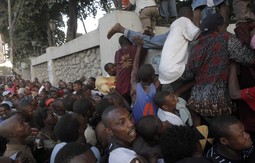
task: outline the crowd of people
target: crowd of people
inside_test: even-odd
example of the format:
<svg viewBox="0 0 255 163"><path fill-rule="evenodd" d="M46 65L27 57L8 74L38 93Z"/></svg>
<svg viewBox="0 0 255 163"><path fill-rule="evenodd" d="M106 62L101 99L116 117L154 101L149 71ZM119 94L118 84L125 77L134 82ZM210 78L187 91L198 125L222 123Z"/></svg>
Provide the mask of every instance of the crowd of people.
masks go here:
<svg viewBox="0 0 255 163"><path fill-rule="evenodd" d="M119 22L110 29L107 38L109 39L117 33L124 33L119 39L120 49L115 53L114 63L108 63L103 67L108 74L108 77L82 77L74 81L59 80L56 86L52 86L49 81L39 81L37 77L33 81L23 80L20 76L0 77L0 162L49 163L164 163L194 163L251 163L255 162L255 152L253 143L255 139L255 83L254 66L255 62L254 43L254 28L250 22L254 24L255 18L237 23L236 36L226 31L228 22L226 14L227 1L222 3L217 3L220 13L213 13L203 16L203 9L210 7L210 3L203 7L196 8L198 2L193 4L193 13L189 6L180 7L177 19L172 23L167 33L154 36L145 32L140 33L124 28ZM153 65L143 63L148 49L162 49L158 75L156 75Z"/></svg>

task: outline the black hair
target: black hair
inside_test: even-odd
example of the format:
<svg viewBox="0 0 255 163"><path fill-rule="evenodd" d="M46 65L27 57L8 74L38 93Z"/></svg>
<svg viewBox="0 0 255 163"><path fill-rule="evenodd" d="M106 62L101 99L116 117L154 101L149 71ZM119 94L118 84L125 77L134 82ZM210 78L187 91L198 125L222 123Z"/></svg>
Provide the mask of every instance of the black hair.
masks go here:
<svg viewBox="0 0 255 163"><path fill-rule="evenodd" d="M91 111L93 106L92 105L91 101L87 99L83 98L81 99L79 99L74 102L73 107L73 112L80 114L84 117L90 118L89 115Z"/></svg>
<svg viewBox="0 0 255 163"><path fill-rule="evenodd" d="M108 98L103 98L97 103L95 108L98 115L101 116L104 111L107 107L115 105L111 102L110 102Z"/></svg>
<svg viewBox="0 0 255 163"><path fill-rule="evenodd" d="M150 64L145 64L141 66L138 71L138 76L139 80L141 80L143 82L153 82L154 77L155 75L155 71L152 65Z"/></svg>
<svg viewBox="0 0 255 163"><path fill-rule="evenodd" d="M192 9L190 6L184 6L180 7L178 14L179 17L188 17L186 18L192 17L193 14Z"/></svg>
<svg viewBox="0 0 255 163"><path fill-rule="evenodd" d="M62 99L55 99L52 103L52 105L53 109L57 109L59 106L62 100L63 101Z"/></svg>
<svg viewBox="0 0 255 163"><path fill-rule="evenodd" d="M17 115L22 117L25 118L25 116L23 112L21 111L14 111L12 112L8 115L7 115L6 119L8 119L17 114Z"/></svg>
<svg viewBox="0 0 255 163"><path fill-rule="evenodd" d="M24 109L28 106L32 105L32 96L24 96L23 98L19 100L18 107L23 110Z"/></svg>
<svg viewBox="0 0 255 163"><path fill-rule="evenodd" d="M45 93L47 95L50 93L44 88L41 92L41 93Z"/></svg>
<svg viewBox="0 0 255 163"><path fill-rule="evenodd" d="M39 107L41 108L46 107L46 100L44 99L38 99L37 102ZM54 99L54 101L55 101L55 100Z"/></svg>
<svg viewBox="0 0 255 163"><path fill-rule="evenodd" d="M116 93L111 93L104 96L104 98L106 98L112 103L116 106L124 106L124 101L122 96Z"/></svg>
<svg viewBox="0 0 255 163"><path fill-rule="evenodd" d="M109 121L108 123L109 119L108 114L114 110L118 108L115 106L110 106L105 109L104 110L101 116L102 120L103 123L106 128L109 126Z"/></svg>
<svg viewBox="0 0 255 163"><path fill-rule="evenodd" d="M70 160L76 156L80 155L90 150L90 147L88 145L80 143L72 142L70 143L69 143L65 145L60 149L55 158L54 162L57 163L70 163Z"/></svg>
<svg viewBox="0 0 255 163"><path fill-rule="evenodd" d="M79 129L81 124L80 123L78 119L71 114L65 114L62 118L58 120L57 124L56 124L54 129L54 133L58 139L62 142L67 142L67 143L76 141L78 139L79 135Z"/></svg>
<svg viewBox="0 0 255 163"><path fill-rule="evenodd" d="M72 83L75 84L82 86L82 81L81 80L77 80Z"/></svg>
<svg viewBox="0 0 255 163"><path fill-rule="evenodd" d="M104 67L104 70L107 72L108 71L110 66L114 66L114 64L110 62L108 63L106 63Z"/></svg>
<svg viewBox="0 0 255 163"><path fill-rule="evenodd" d="M96 78L94 77L90 77L89 79L95 82L96 80Z"/></svg>
<svg viewBox="0 0 255 163"><path fill-rule="evenodd" d="M71 94L68 95L63 99L63 106L66 110L71 111L73 110L73 105L76 100L77 99L73 97L77 95Z"/></svg>
<svg viewBox="0 0 255 163"><path fill-rule="evenodd" d="M52 97L52 93L58 93L56 94L60 93L56 90L52 90L51 89L50 94Z"/></svg>
<svg viewBox="0 0 255 163"><path fill-rule="evenodd" d="M194 130L188 126L177 126L173 125L172 127L167 129L161 137L160 142L160 148L165 162L168 163L172 163L187 157L192 157L192 156L197 150L197 145L199 142Z"/></svg>
<svg viewBox="0 0 255 163"><path fill-rule="evenodd" d="M34 119L35 117L35 122L39 130L42 130L40 129L44 128L44 121L47 117L48 113L49 110L46 108L40 108L36 111L35 115Z"/></svg>
<svg viewBox="0 0 255 163"><path fill-rule="evenodd" d="M0 107L2 107L9 110L11 109L9 105L6 103L2 103L1 105L0 103Z"/></svg>
<svg viewBox="0 0 255 163"><path fill-rule="evenodd" d="M219 138L226 137L230 136L229 131L229 126L235 124L240 123L240 120L239 120L235 117L231 115L223 115L216 117L212 119L209 123L209 129L210 129L212 134L217 141Z"/></svg>
<svg viewBox="0 0 255 163"><path fill-rule="evenodd" d="M162 108L162 107L165 103L165 99L163 99L171 93L168 91L161 91L157 93L156 94L154 97L154 101L157 106L157 107Z"/></svg>
<svg viewBox="0 0 255 163"><path fill-rule="evenodd" d="M157 118L153 115L149 115L141 118L136 124L136 128L139 135L150 145L154 145L158 143L156 139L155 139L158 135L159 130L159 126Z"/></svg>
<svg viewBox="0 0 255 163"><path fill-rule="evenodd" d="M63 89L63 91L65 95L70 94L72 94L72 90L68 88L64 88L66 89Z"/></svg>
<svg viewBox="0 0 255 163"><path fill-rule="evenodd" d="M85 92L86 94L89 89L90 92L92 88L90 87L92 86L84 85L83 86L80 90L79 89L76 93L76 95L83 98L88 98L85 96Z"/></svg>
<svg viewBox="0 0 255 163"><path fill-rule="evenodd" d="M202 21L201 25L200 26L200 30L201 30L203 35L206 35L216 31L218 31L220 26L224 25L224 19L220 13L214 13L216 14L211 14L206 16Z"/></svg>
<svg viewBox="0 0 255 163"><path fill-rule="evenodd" d="M119 37L119 42L120 46L127 45L132 45L132 42L127 38L123 35Z"/></svg>

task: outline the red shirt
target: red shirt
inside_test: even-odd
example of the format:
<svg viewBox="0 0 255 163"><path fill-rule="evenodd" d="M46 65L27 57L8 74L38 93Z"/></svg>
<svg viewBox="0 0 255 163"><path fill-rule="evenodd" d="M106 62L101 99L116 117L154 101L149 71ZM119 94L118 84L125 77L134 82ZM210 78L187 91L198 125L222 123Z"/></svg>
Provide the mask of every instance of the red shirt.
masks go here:
<svg viewBox="0 0 255 163"><path fill-rule="evenodd" d="M128 95L130 94L131 86L131 74L133 66L133 63L136 52L137 46L135 45L131 45L131 46L119 49L115 54L116 75L116 89L120 94L121 95ZM145 55L148 52L144 49L142 49L141 52L141 60L142 62Z"/></svg>

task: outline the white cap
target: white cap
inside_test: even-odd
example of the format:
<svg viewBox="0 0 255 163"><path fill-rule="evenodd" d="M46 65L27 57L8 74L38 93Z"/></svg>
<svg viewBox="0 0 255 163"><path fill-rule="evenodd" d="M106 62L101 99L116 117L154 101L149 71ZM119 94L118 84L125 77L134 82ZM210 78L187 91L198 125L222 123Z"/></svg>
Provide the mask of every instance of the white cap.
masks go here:
<svg viewBox="0 0 255 163"><path fill-rule="evenodd" d="M1 94L4 96L8 95L8 94L12 92L9 91L5 91Z"/></svg>

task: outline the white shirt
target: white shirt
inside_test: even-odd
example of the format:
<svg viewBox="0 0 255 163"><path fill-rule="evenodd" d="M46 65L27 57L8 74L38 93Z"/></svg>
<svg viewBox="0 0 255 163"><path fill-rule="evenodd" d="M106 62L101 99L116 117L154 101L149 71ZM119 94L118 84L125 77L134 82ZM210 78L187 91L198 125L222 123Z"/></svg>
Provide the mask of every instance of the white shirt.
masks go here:
<svg viewBox="0 0 255 163"><path fill-rule="evenodd" d="M183 126L185 125L183 121L182 122L181 118L174 114L170 112L165 111L160 108L159 107L157 114L158 118L162 121L167 121L172 124L175 125L179 125L177 126L183 125Z"/></svg>
<svg viewBox="0 0 255 163"><path fill-rule="evenodd" d="M153 0L129 0L129 1L131 4L136 6L135 11L139 16L139 12L146 7L155 6L156 6L156 2Z"/></svg>
<svg viewBox="0 0 255 163"><path fill-rule="evenodd" d="M199 33L199 28L196 27L191 21L191 20L185 17L181 17L173 22L170 27L170 30L164 45L162 51L159 67L159 81L163 84L168 84L173 82L177 80L183 73L185 69L185 64L187 63L188 57L188 47L189 41L192 41Z"/></svg>
<svg viewBox="0 0 255 163"><path fill-rule="evenodd" d="M54 163L55 161L56 156L61 149L68 143L65 142L60 142L62 143L57 144L54 148L51 155L50 162L50 163ZM90 148L97 159L97 163L99 163L101 158L99 150L95 147L93 146Z"/></svg>
<svg viewBox="0 0 255 163"><path fill-rule="evenodd" d="M130 163L133 159L137 157L137 156L136 152L127 148L126 148L121 147L117 148L110 152L109 158L108 161L110 163Z"/></svg>
<svg viewBox="0 0 255 163"><path fill-rule="evenodd" d="M62 147L68 143L63 142L58 144L54 147L54 148L51 154L50 163L54 163L55 162L55 158L57 154Z"/></svg>

